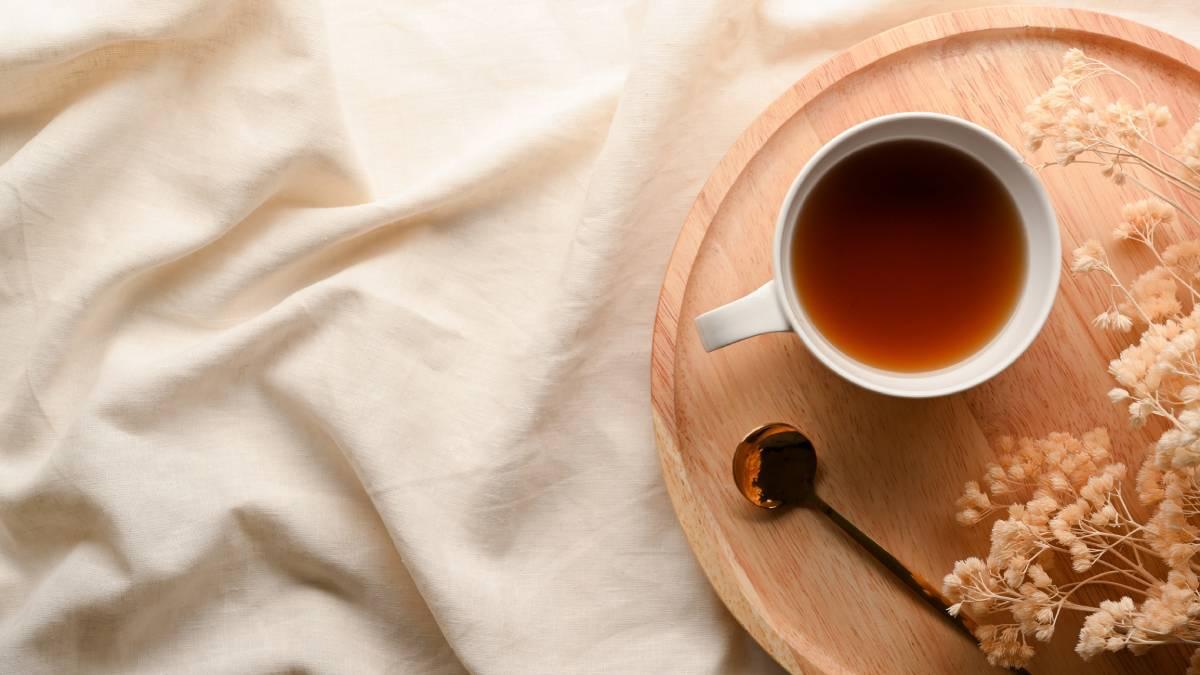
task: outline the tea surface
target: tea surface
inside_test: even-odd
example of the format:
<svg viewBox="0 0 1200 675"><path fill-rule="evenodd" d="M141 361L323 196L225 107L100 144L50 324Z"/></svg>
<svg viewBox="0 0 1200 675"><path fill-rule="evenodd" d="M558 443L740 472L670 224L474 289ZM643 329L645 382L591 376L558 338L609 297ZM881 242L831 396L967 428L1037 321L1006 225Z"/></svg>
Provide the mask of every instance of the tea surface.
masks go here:
<svg viewBox="0 0 1200 675"><path fill-rule="evenodd" d="M886 370L914 372L939 369L966 358L988 343L1004 325L1019 299L1026 272L1026 244L1018 209L1003 185L984 164L961 151L936 142L912 139L883 142L854 152L830 169L812 190L801 209L793 242L793 272L798 296L817 329L838 349L860 362Z"/></svg>

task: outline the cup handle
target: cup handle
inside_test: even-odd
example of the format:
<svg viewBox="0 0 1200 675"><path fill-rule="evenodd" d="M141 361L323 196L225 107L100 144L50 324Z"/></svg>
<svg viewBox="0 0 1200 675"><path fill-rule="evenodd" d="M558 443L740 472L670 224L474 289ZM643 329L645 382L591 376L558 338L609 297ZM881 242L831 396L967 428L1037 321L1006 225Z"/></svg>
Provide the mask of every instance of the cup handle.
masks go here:
<svg viewBox="0 0 1200 675"><path fill-rule="evenodd" d="M766 333L790 331L791 327L781 307L775 281L771 280L746 296L698 316L695 321L703 347L709 352L750 337Z"/></svg>

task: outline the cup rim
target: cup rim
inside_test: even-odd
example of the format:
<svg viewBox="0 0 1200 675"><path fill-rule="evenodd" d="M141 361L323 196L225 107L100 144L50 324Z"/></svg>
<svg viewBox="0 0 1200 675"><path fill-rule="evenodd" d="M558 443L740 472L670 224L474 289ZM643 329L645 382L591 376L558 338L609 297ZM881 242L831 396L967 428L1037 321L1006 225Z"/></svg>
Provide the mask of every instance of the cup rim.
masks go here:
<svg viewBox="0 0 1200 675"><path fill-rule="evenodd" d="M1044 186L1024 160L1009 144L989 129L959 117L934 112L902 112L875 117L846 129L824 144L811 156L791 184L781 205L776 224L773 255L773 277L777 286L776 297L793 333L798 335L810 353L841 377L863 388L887 395L905 398L930 398L954 394L981 384L1003 371L1025 352L1040 333L1053 307L1058 288L1061 270L1061 238L1054 212ZM1049 258L1053 263L1043 287L1021 292L1038 303L1032 320L1026 322L1018 339L993 365L978 373L937 386L905 388L890 385L846 368L826 352L827 346L817 342L798 327L803 324L810 325L814 333L821 334L813 322L800 320L803 311L792 281L785 276L784 256L788 255L791 232L795 229L795 219L789 217L795 202L811 175L826 157L852 138L873 127L916 119L967 128L1002 150L1025 175L1031 188L1025 197L1035 200L1035 207L1053 233ZM938 370L911 373L878 368L842 353L846 359L864 368L878 371L889 376L900 376L910 383L918 383L924 379L944 378L987 350L986 345L965 358ZM1031 225L1022 218L1022 227L1029 242ZM1004 187L1015 201L1018 197L1009 186ZM951 146L958 147L954 142L946 141Z"/></svg>

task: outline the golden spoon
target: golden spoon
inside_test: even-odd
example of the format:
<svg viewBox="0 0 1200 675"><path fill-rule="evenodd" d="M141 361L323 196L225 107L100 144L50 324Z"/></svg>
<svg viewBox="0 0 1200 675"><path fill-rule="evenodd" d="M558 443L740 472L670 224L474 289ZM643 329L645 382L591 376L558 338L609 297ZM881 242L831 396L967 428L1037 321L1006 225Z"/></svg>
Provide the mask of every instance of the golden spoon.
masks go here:
<svg viewBox="0 0 1200 675"><path fill-rule="evenodd" d="M820 498L815 491L817 456L812 442L794 426L783 423L771 423L758 428L748 434L738 445L733 458L733 474L736 485L743 496L754 505L766 509L774 509L787 504L813 509L824 514L844 531L958 630L974 639L975 622L965 615L953 617L947 611L948 601L931 585L904 565Z"/></svg>

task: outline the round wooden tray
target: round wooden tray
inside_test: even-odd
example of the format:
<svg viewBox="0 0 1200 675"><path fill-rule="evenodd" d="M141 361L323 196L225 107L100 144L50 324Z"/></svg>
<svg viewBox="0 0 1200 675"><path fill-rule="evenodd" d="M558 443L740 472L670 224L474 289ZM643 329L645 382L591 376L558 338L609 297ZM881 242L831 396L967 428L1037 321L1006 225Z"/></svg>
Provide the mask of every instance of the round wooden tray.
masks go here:
<svg viewBox="0 0 1200 675"><path fill-rule="evenodd" d="M820 494L922 576L939 581L957 559L987 552L987 527L961 528L953 520L953 503L964 481L978 477L991 456L987 438L1006 433L1037 436L1056 430L1083 431L1102 424L1112 429L1115 451L1135 467L1150 437L1128 429L1122 411L1108 403L1106 364L1122 345L1087 323L1104 305L1098 283L1064 274L1054 311L1037 342L1013 367L983 386L954 397L921 401L888 398L851 386L817 363L792 334L764 335L706 355L692 323L696 315L751 291L770 277L771 230L789 182L821 143L859 121L894 111L919 110L954 114L989 127L1019 149L1021 111L1057 74L1064 50L1078 46L1136 79L1148 99L1167 105L1177 116L1194 116L1200 99L1200 51L1163 33L1114 17L1082 11L1037 8L990 8L946 14L907 24L864 42L817 68L775 101L744 133L708 179L683 227L663 283L653 336L652 395L655 429L666 484L689 541L713 585L737 618L778 661L792 672L969 673L990 671L975 645L949 628L822 517L805 511L758 512L739 497L730 478L730 455L742 434L767 421L796 423L812 437L821 455ZM1134 190L1123 192L1087 167L1052 168L1041 173L1058 211L1066 253L1087 237L1106 237ZM1163 647L1145 656L1105 655L1085 664L1072 652L1079 626L1065 621L1051 645L1040 645L1032 673L1183 673L1187 652ZM1146 267L1147 260L1117 255L1119 273ZM1191 119L1167 128L1164 139L1173 145ZM1110 78L1108 95L1133 95Z"/></svg>

